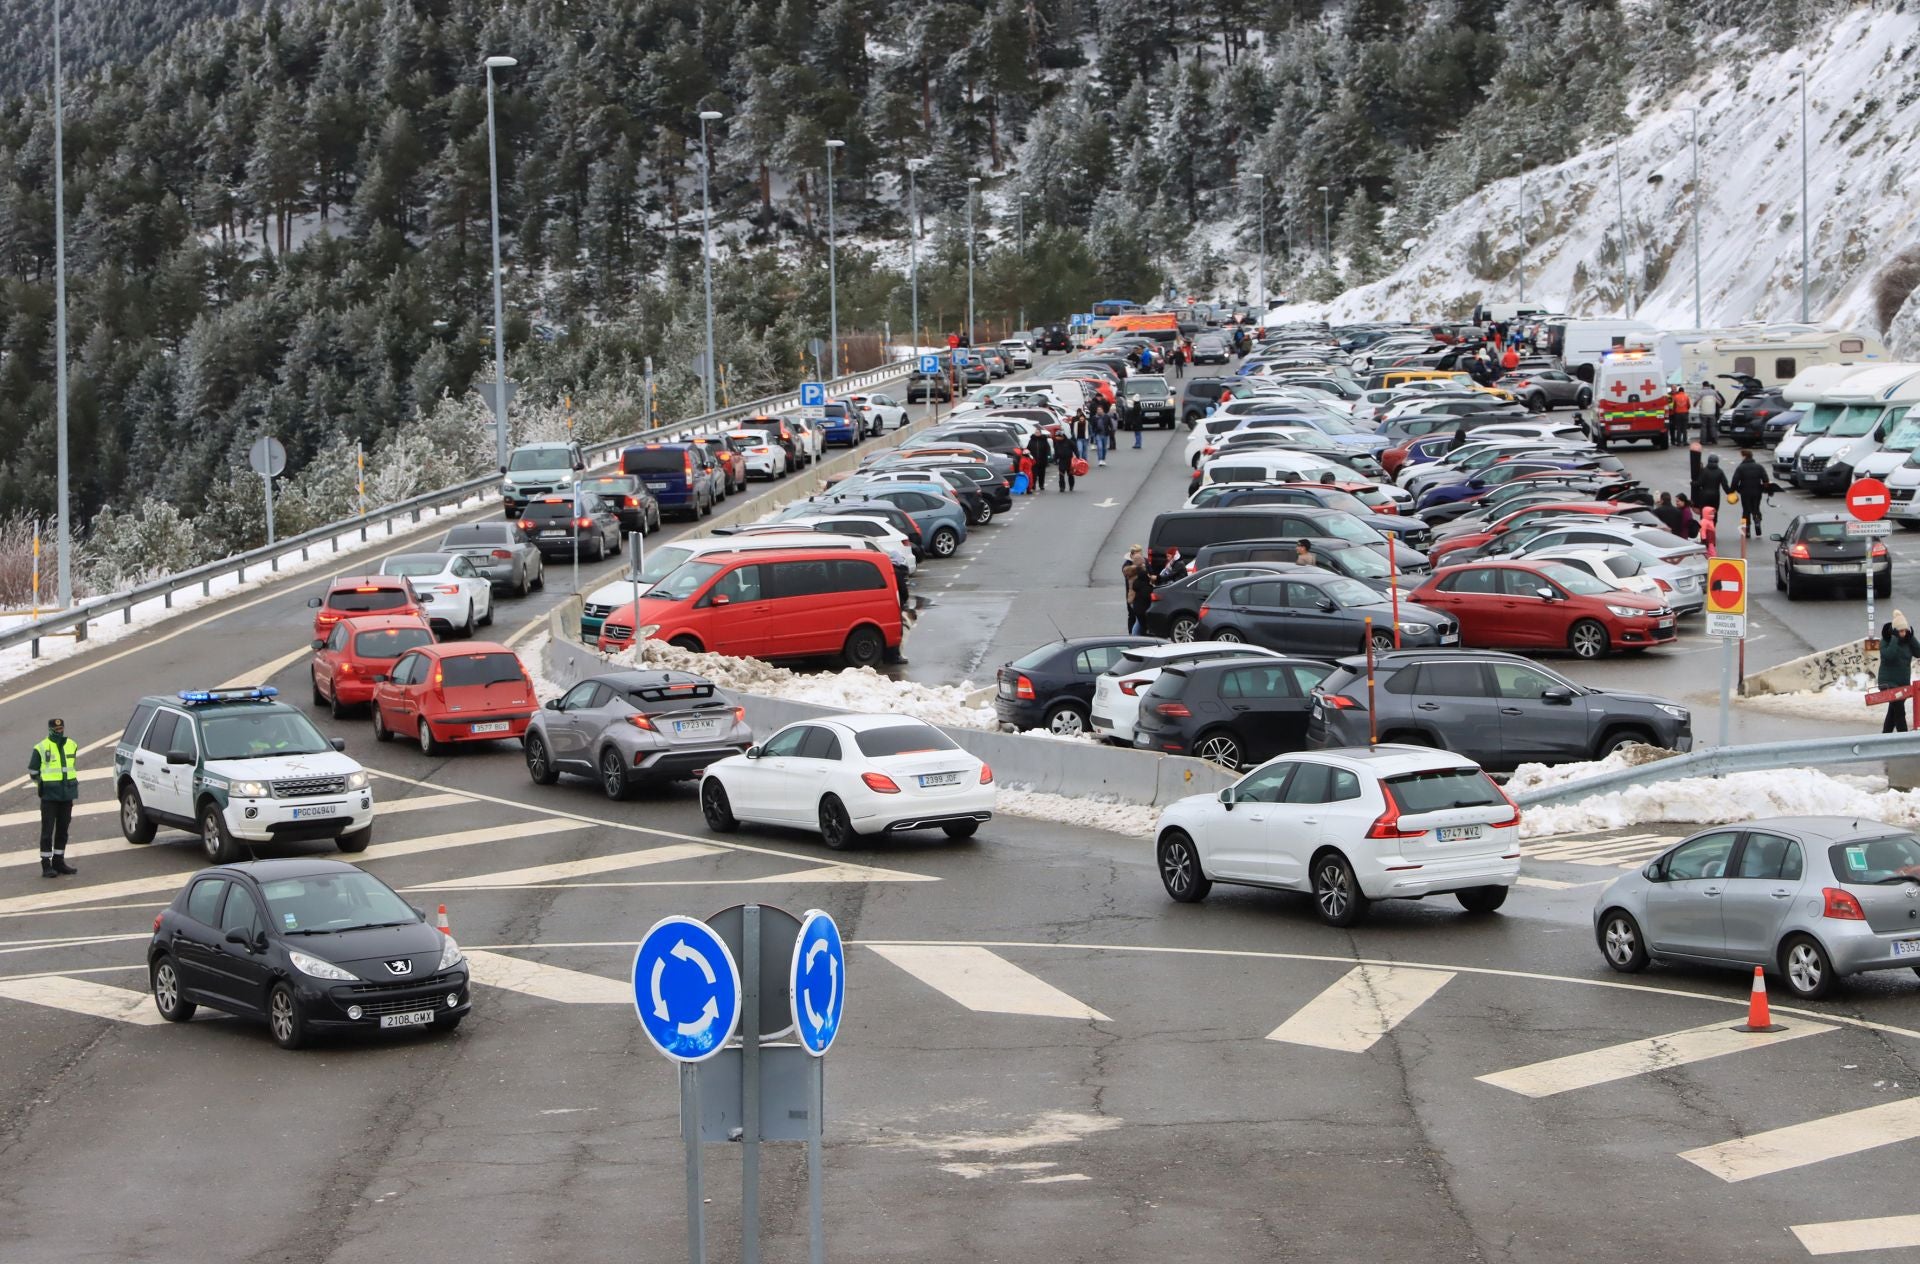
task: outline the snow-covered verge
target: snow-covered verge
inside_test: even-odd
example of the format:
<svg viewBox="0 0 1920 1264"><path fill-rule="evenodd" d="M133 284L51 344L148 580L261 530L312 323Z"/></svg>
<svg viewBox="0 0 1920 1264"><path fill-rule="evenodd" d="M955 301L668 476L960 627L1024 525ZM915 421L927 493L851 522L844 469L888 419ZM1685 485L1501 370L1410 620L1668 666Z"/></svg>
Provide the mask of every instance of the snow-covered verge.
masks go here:
<svg viewBox="0 0 1920 1264"><path fill-rule="evenodd" d="M1110 800L1086 799L1003 787L998 791L996 807L1000 813L1142 838L1152 837L1164 807L1118 803Z"/></svg>
<svg viewBox="0 0 1920 1264"><path fill-rule="evenodd" d="M1878 332L1872 282L1882 267L1920 232L1920 56L1920 13L1906 6L1854 8L1800 48L1762 53L1729 36L1709 51L1706 69L1668 99L1635 101L1629 111L1634 127L1618 141L1618 195L1612 144L1488 186L1443 216L1394 273L1341 295L1328 309L1331 321L1465 315L1477 299L1516 299L1524 180L1526 295L1556 310L1596 316L1623 312L1617 237L1623 202L1630 271L1635 274L1633 315L1666 329L1693 327L1690 107L1698 106L1702 320L1709 326L1760 319L1798 319L1800 273L1800 102L1793 70L1807 68L1812 320ZM1896 354L1920 350L1917 338L1889 340Z"/></svg>
<svg viewBox="0 0 1920 1264"><path fill-rule="evenodd" d="M1873 678L1865 673L1855 673L1841 678L1823 689L1779 694L1757 694L1741 699L1740 707L1775 714L1837 721L1866 729L1881 719L1880 710L1867 708L1865 696L1876 688Z"/></svg>

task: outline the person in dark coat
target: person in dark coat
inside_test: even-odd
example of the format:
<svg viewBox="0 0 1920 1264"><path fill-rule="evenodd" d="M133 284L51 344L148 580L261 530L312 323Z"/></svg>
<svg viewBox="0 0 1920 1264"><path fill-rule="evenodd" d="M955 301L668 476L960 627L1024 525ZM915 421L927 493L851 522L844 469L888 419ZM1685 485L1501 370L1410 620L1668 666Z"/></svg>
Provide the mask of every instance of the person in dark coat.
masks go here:
<svg viewBox="0 0 1920 1264"><path fill-rule="evenodd" d="M1746 535L1757 538L1762 534L1762 499L1769 484L1765 469L1755 459L1750 449L1741 449L1741 460L1730 481L1731 490L1736 495Z"/></svg>
<svg viewBox="0 0 1920 1264"><path fill-rule="evenodd" d="M1145 549L1136 543L1130 549L1121 569L1123 588L1124 622L1127 634L1137 634L1138 630L1135 622L1133 594L1139 573L1143 570L1146 564Z"/></svg>
<svg viewBox="0 0 1920 1264"><path fill-rule="evenodd" d="M1463 421L1458 424L1446 450L1451 453L1469 442L1468 433L1469 429L1466 423Z"/></svg>
<svg viewBox="0 0 1920 1264"><path fill-rule="evenodd" d="M1714 534L1717 541L1717 521L1724 496L1731 490L1725 472L1720 466L1718 454L1707 454L1702 464L1703 445L1696 441L1690 445L1690 465L1692 480L1692 501L1697 513L1710 508L1715 511L1716 527Z"/></svg>
<svg viewBox="0 0 1920 1264"><path fill-rule="evenodd" d="M1140 635L1144 626L1144 619L1151 606L1155 575L1166 566L1166 558L1160 550L1154 550L1149 553L1145 564L1137 568L1134 574L1129 594L1132 634Z"/></svg>
<svg viewBox="0 0 1920 1264"><path fill-rule="evenodd" d="M1894 688L1911 684L1913 660L1920 645L1916 644L1914 634L1906 617L1901 611L1895 610L1888 624L1883 625L1876 682L1879 689ZM1882 733L1907 732L1906 701L1897 700L1888 703Z"/></svg>
<svg viewBox="0 0 1920 1264"><path fill-rule="evenodd" d="M1074 490L1075 479L1071 465L1078 456L1073 438L1063 432L1053 436L1053 457L1059 472L1059 489L1064 492Z"/></svg>
<svg viewBox="0 0 1920 1264"><path fill-rule="evenodd" d="M1684 537L1686 533L1682 510L1674 503L1672 493L1663 491L1659 494L1658 501L1651 511L1656 518L1674 535Z"/></svg>
<svg viewBox="0 0 1920 1264"><path fill-rule="evenodd" d="M1033 462L1033 475L1030 487L1037 492L1043 492L1046 480L1047 470L1053 448L1051 441L1044 431L1036 431L1030 439L1027 448Z"/></svg>

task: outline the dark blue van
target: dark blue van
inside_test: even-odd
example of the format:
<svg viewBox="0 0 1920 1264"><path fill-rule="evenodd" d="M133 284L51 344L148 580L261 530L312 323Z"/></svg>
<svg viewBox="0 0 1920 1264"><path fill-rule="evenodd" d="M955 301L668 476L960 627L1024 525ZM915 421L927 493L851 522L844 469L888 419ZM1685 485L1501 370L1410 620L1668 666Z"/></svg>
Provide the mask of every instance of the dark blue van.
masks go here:
<svg viewBox="0 0 1920 1264"><path fill-rule="evenodd" d="M659 503L662 514L683 514L693 520L710 513L720 497L723 473L714 457L701 446L688 443L652 443L627 448L622 452L621 473L639 477Z"/></svg>
<svg viewBox="0 0 1920 1264"><path fill-rule="evenodd" d="M823 407L823 442L825 446L843 445L850 448L856 446L861 438L859 417L854 406L844 401L829 401Z"/></svg>

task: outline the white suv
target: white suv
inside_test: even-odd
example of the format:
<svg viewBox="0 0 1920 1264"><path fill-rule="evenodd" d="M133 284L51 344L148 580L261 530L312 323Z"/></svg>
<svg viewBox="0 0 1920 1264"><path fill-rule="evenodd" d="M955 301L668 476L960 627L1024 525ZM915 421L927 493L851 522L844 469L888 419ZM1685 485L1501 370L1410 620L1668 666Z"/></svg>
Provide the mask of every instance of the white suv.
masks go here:
<svg viewBox="0 0 1920 1264"><path fill-rule="evenodd" d="M997 347L1012 367L1022 369L1031 368L1033 349L1030 343L1017 339L1001 340Z"/></svg>
<svg viewBox="0 0 1920 1264"><path fill-rule="evenodd" d="M1217 794L1184 797L1165 809L1155 833L1156 863L1169 896L1182 903L1202 900L1215 881L1311 892L1322 921L1341 928L1359 922L1373 900L1453 893L1471 914L1500 908L1519 872L1519 809L1474 761L1448 752L1399 744L1368 748L1339 748L1285 755L1264 764Z"/></svg>
<svg viewBox="0 0 1920 1264"><path fill-rule="evenodd" d="M1278 652L1239 642L1200 641L1136 646L1125 651L1112 667L1096 678L1090 713L1094 736L1131 748L1141 697L1166 667L1229 657L1254 658L1285 658Z"/></svg>

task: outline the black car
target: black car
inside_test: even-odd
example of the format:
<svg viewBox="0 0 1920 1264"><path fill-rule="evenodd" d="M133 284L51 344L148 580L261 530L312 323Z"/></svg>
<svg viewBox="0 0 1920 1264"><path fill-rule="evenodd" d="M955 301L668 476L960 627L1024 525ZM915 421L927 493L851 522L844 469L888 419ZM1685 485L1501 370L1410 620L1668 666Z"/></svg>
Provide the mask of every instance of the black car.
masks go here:
<svg viewBox="0 0 1920 1264"><path fill-rule="evenodd" d="M1227 339L1217 334L1201 334L1193 339L1193 349L1192 362L1196 364L1228 364L1231 352L1230 344Z"/></svg>
<svg viewBox="0 0 1920 1264"><path fill-rule="evenodd" d="M1653 695L1593 689L1579 685L1522 656L1489 651L1401 650L1375 655L1370 714L1367 660L1356 656L1340 660L1337 672L1322 683L1309 716L1308 743L1314 747L1366 746L1374 736L1382 743L1405 743L1452 750L1493 768L1512 768L1523 762L1562 763L1599 759L1626 744L1642 743L1685 753L1693 745L1689 709Z"/></svg>
<svg viewBox="0 0 1920 1264"><path fill-rule="evenodd" d="M953 395L952 387L946 373L927 374L916 370L909 377L905 392L906 402L951 402Z"/></svg>
<svg viewBox="0 0 1920 1264"><path fill-rule="evenodd" d="M1217 587L1230 580L1266 576L1301 569L1292 563L1290 545L1287 561L1240 562L1198 569L1178 580L1160 585L1153 590L1149 607L1143 619L1143 633L1178 643L1191 643L1199 639L1199 611ZM1230 550L1238 546L1211 546Z"/></svg>
<svg viewBox="0 0 1920 1264"><path fill-rule="evenodd" d="M322 1031L427 1028L447 1033L458 1027L470 1009L468 968L458 945L381 880L356 866L329 859L297 858L220 866L198 871L156 920L147 955L155 1006L167 1022L186 1022L202 1004L240 1016L265 1020L276 1044L292 1050Z"/></svg>
<svg viewBox="0 0 1920 1264"><path fill-rule="evenodd" d="M1866 576L1871 567L1875 597L1883 599L1891 595L1891 561L1886 545L1876 537L1849 535L1846 528L1852 517L1845 512L1820 512L1795 516L1784 531L1768 537L1776 543L1774 566L1775 587L1793 600L1814 591L1863 593Z"/></svg>
<svg viewBox="0 0 1920 1264"><path fill-rule="evenodd" d="M1387 594L1363 582L1317 569L1302 569L1288 574L1244 579L1220 585L1200 611L1199 639L1246 642L1283 653L1330 658L1365 650L1370 639L1378 652L1394 648L1396 615L1402 645L1439 646L1458 644L1458 622L1444 613Z"/></svg>
<svg viewBox="0 0 1920 1264"><path fill-rule="evenodd" d="M1301 482L1276 485L1259 484L1240 486L1230 484L1210 502L1223 509L1241 505L1292 505L1344 512L1383 536L1392 535L1401 547L1397 552L1426 549L1432 542L1432 532L1426 520L1420 516L1377 513L1350 493L1324 484Z"/></svg>
<svg viewBox="0 0 1920 1264"><path fill-rule="evenodd" d="M583 495L577 503L572 497L550 497L533 500L525 508L519 525L545 557L572 555L577 545L580 559L597 561L622 551L621 522L606 500L598 496Z"/></svg>
<svg viewBox="0 0 1920 1264"><path fill-rule="evenodd" d="M1566 406L1585 409L1593 402L1591 385L1558 369L1530 369L1522 367L1496 381L1495 385L1508 391L1531 412L1544 412L1551 408Z"/></svg>
<svg viewBox="0 0 1920 1264"><path fill-rule="evenodd" d="M1185 378L1178 407L1181 418L1190 429L1204 417L1235 384L1232 378L1199 376Z"/></svg>
<svg viewBox="0 0 1920 1264"><path fill-rule="evenodd" d="M659 502L639 477L630 475L606 475L586 478L581 485L583 491L603 498L618 519L624 532L638 532L644 535L658 529L662 520Z"/></svg>
<svg viewBox="0 0 1920 1264"><path fill-rule="evenodd" d="M1050 354L1054 352L1071 352L1073 348L1070 331L1064 323L1046 326L1039 334L1035 341L1038 348L1043 354Z"/></svg>
<svg viewBox="0 0 1920 1264"><path fill-rule="evenodd" d="M1719 440L1743 447L1774 446L1791 423L1772 424L1791 409L1783 396L1783 388L1774 387L1743 395L1721 418L1717 431Z"/></svg>
<svg viewBox="0 0 1920 1264"><path fill-rule="evenodd" d="M1403 587L1417 584L1426 571L1411 575L1404 567L1399 571L1391 571L1383 555L1366 545L1335 539L1321 539L1310 542L1316 564L1321 569L1356 579L1381 592L1388 591L1394 575L1401 575ZM1195 572L1215 567L1255 563L1296 566L1297 542L1291 538L1237 541L1204 547L1193 556L1192 565Z"/></svg>
<svg viewBox="0 0 1920 1264"><path fill-rule="evenodd" d="M1022 730L1042 727L1061 735L1080 735L1091 731L1091 706L1096 679L1110 668L1127 648L1159 643L1158 638L1138 636L1066 638L1040 647L998 668L994 708L1000 722Z"/></svg>
<svg viewBox="0 0 1920 1264"><path fill-rule="evenodd" d="M1165 379L1150 375L1134 375L1124 381L1122 391L1134 423L1142 427L1152 423L1171 431L1175 421L1175 404Z"/></svg>
<svg viewBox="0 0 1920 1264"><path fill-rule="evenodd" d="M1134 728L1134 747L1162 753L1197 756L1234 769L1246 768L1277 756L1304 748L1313 691L1334 669L1332 664L1301 659L1228 658L1168 667L1142 696Z"/></svg>

